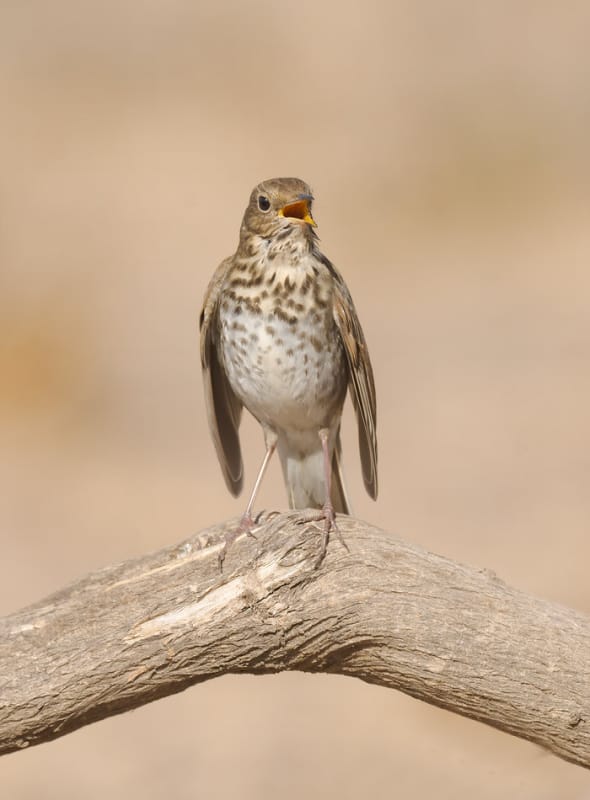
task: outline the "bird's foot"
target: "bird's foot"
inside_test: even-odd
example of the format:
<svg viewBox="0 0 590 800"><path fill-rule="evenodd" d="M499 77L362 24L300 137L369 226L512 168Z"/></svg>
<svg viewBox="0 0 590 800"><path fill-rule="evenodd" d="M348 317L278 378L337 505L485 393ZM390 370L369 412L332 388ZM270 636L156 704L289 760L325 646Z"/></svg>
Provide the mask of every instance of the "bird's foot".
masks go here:
<svg viewBox="0 0 590 800"><path fill-rule="evenodd" d="M256 539L256 537L251 530L256 526L259 516L253 517L248 510L243 515L238 526L233 530L228 531L223 538L223 543L218 555L218 563L220 571L223 571L223 565L228 551L231 546L241 535L246 534Z"/></svg>
<svg viewBox="0 0 590 800"><path fill-rule="evenodd" d="M333 529L343 547L349 552L349 548L344 539L337 523L335 511L331 501L327 501L321 510L315 510L309 509L303 512L300 518L301 524L324 522L321 528L322 536L319 555L315 563L315 568L319 567L323 561L326 555L330 534Z"/></svg>

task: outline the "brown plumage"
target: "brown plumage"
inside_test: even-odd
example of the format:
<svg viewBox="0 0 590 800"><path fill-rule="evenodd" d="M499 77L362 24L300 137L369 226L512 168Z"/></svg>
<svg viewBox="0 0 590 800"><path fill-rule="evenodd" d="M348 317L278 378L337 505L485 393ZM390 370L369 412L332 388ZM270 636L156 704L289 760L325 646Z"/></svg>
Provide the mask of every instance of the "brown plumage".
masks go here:
<svg viewBox="0 0 590 800"><path fill-rule="evenodd" d="M372 369L365 339L349 292L340 273L319 250L311 213L312 195L308 185L296 178L282 178L261 182L252 193L242 223L237 251L217 268L207 290L200 319L202 368L209 425L227 486L235 496L243 487L243 466L238 432L243 405L259 420L265 434L266 454L237 534L253 527L252 508L259 485L274 450L278 449L291 508L323 509L316 517L325 520L321 559L325 551L330 530L335 526L335 512L351 513L341 473L340 420L347 387L350 391L357 418L362 472L366 490L374 500L377 495L376 401Z"/></svg>

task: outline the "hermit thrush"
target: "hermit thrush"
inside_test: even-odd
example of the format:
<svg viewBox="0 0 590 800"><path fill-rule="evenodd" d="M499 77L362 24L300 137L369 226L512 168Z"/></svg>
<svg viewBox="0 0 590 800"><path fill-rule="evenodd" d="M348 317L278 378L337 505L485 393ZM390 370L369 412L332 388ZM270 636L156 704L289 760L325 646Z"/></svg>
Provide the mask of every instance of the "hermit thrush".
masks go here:
<svg viewBox="0 0 590 800"><path fill-rule="evenodd" d="M222 564L228 544L241 532L250 531L254 524L252 508L271 455L278 449L291 509L322 509L307 518L324 521L320 559L325 555L330 529L336 529L335 512L351 513L341 472L340 420L347 387L356 411L363 478L368 493L374 500L377 495L377 458L375 389L368 350L350 293L336 267L320 252L311 209L313 198L308 184L296 178L280 178L261 182L253 191L242 221L237 252L219 265L207 289L200 318L202 368L209 425L227 486L234 496L241 492L243 481L243 466L238 432L243 405L261 423L267 450L239 528L227 538L219 558Z"/></svg>

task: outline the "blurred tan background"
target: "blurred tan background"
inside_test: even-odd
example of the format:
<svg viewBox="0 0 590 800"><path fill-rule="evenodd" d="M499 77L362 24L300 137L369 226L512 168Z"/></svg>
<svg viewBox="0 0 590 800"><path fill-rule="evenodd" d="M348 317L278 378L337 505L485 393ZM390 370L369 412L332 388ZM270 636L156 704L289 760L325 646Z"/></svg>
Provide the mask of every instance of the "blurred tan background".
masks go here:
<svg viewBox="0 0 590 800"><path fill-rule="evenodd" d="M103 565L162 547L244 508L226 492L205 424L195 319L206 284L216 264L235 248L242 213L253 185L263 178L296 174L313 184L322 247L346 275L370 345L378 387L381 496L375 505L363 493L351 414L346 414L345 465L357 514L451 558L493 569L517 587L589 612L590 500L590 11L588 4L365 1L285 4L171 0L166 3L124 0L95 3L30 1L0 6L0 532L0 610L6 614ZM524 743L389 691L336 677L291 674L267 678L227 677L0 761L0 792L6 800L97 798L300 797L589 798L590 775ZM261 432L248 420L244 430L248 487L263 452ZM261 507L286 506L277 463L262 492Z"/></svg>

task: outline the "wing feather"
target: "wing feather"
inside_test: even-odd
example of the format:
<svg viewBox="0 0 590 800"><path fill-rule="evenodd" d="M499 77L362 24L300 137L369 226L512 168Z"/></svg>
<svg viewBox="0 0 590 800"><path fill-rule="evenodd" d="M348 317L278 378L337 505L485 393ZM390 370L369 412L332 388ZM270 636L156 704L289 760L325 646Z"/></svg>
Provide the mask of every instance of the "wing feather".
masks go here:
<svg viewBox="0 0 590 800"><path fill-rule="evenodd" d="M333 313L345 352L349 370L349 387L357 419L360 454L363 478L366 490L372 498L376 499L378 491L377 461L376 412L376 398L373 373L366 341L349 291L337 269L329 261L328 266L335 279L335 289L333 301Z"/></svg>
<svg viewBox="0 0 590 800"><path fill-rule="evenodd" d="M242 412L242 404L233 391L220 361L217 347L216 334L218 326L219 301L224 277L230 265L231 259L226 259L216 270L206 292L200 318L200 349L207 416L216 451L227 487L235 497L240 493L243 485L243 465L238 431Z"/></svg>

